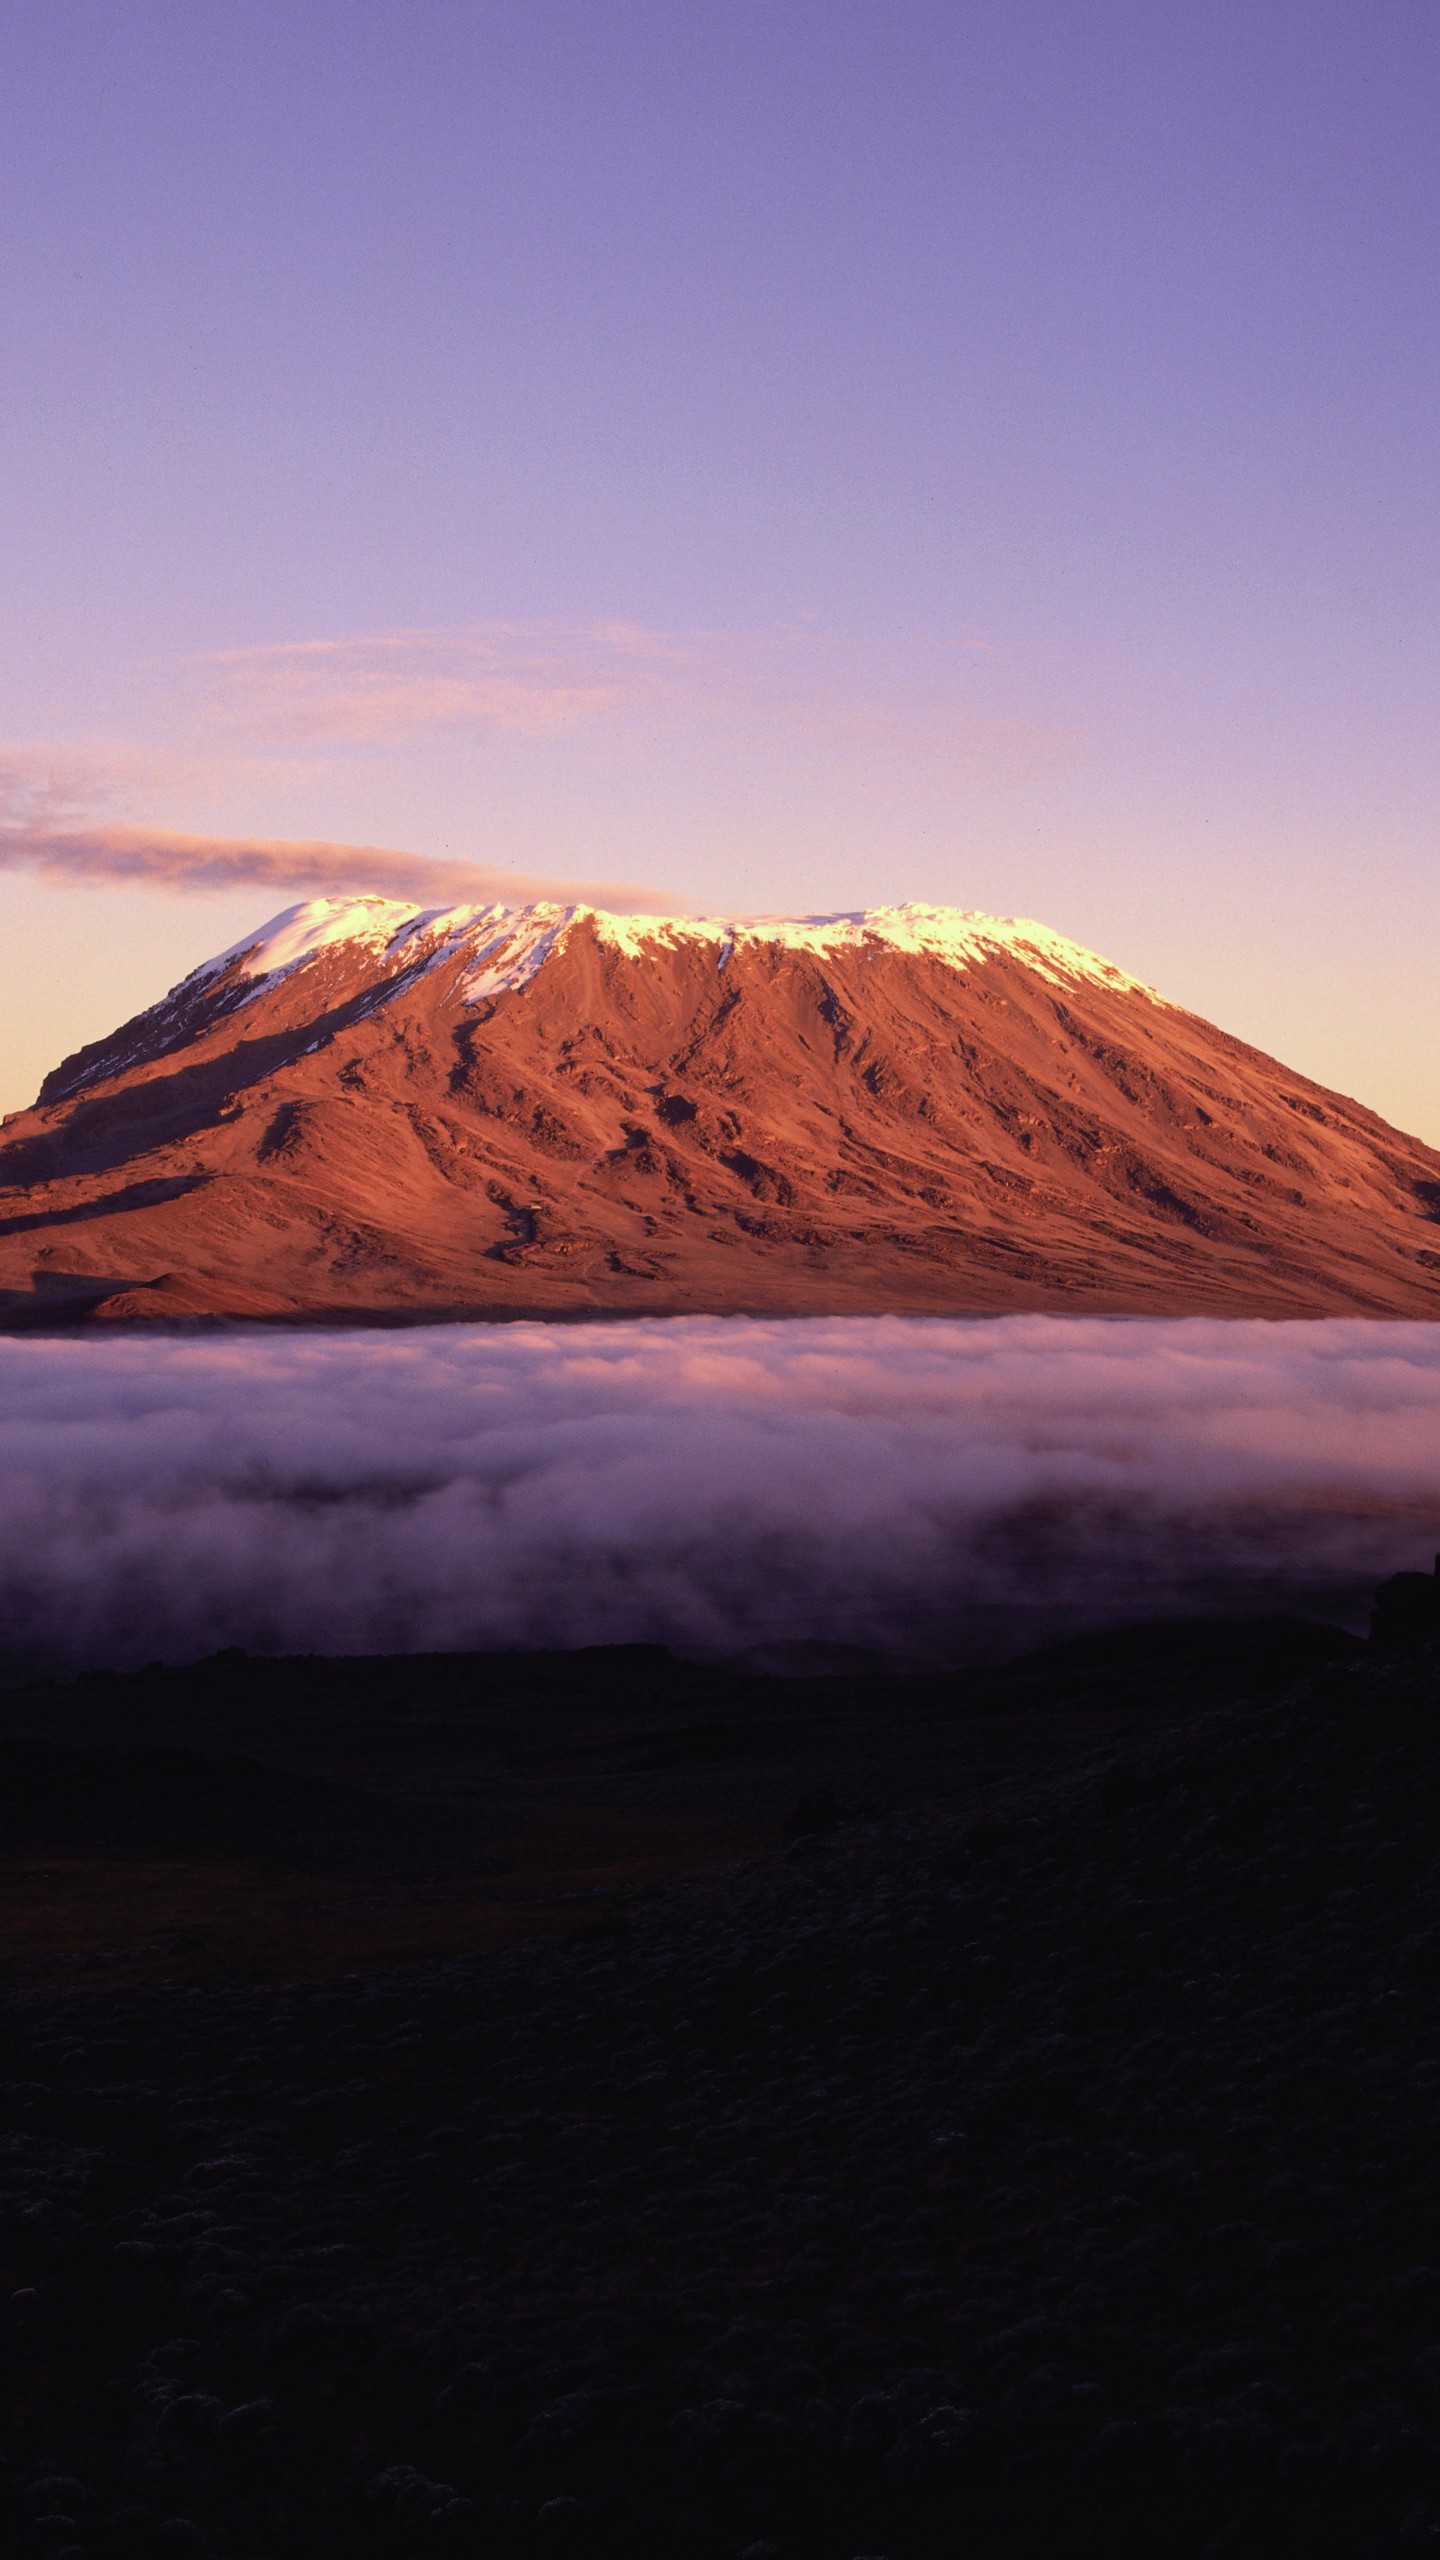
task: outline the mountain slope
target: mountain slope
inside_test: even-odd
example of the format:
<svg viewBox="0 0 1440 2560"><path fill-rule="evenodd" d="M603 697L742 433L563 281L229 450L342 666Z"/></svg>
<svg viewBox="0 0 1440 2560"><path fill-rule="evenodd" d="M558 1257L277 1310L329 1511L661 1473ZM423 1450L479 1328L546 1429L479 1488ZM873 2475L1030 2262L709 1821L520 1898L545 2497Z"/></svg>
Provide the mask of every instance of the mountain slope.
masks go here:
<svg viewBox="0 0 1440 2560"><path fill-rule="evenodd" d="M0 1313L11 1322L150 1317L650 1312L1071 1309L1172 1312L1440 1314L1440 1155L1180 1009L1044 928L926 908L755 924L610 916L588 908L422 910L375 898L310 901L197 971L155 1008L64 1064L0 1139Z"/></svg>

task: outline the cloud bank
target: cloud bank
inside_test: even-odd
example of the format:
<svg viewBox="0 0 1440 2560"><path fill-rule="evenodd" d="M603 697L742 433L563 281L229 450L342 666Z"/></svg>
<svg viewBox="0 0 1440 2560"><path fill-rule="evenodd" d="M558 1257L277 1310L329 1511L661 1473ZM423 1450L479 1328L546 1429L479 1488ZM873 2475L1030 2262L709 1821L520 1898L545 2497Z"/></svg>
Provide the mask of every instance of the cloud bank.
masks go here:
<svg viewBox="0 0 1440 2560"><path fill-rule="evenodd" d="M453 1327L368 1334L0 1342L0 1646L57 1666L190 1659L222 1646L343 1652L658 1641L703 1657L808 1639L936 1660L1004 1649L1076 1626L1192 1608L1304 1607L1361 1620L1370 1585L1387 1571L1429 1563L1440 1540L1440 1327L1343 1321L1291 1324L1025 1319L693 1320L573 1326Z"/></svg>

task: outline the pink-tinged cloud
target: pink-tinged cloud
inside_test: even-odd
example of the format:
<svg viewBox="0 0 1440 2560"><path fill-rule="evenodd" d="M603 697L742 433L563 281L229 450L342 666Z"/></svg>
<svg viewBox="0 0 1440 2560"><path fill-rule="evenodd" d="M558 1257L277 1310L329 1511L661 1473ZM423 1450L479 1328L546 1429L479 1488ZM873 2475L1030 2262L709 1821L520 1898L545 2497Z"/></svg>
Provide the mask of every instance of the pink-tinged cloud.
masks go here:
<svg viewBox="0 0 1440 2560"><path fill-rule="evenodd" d="M733 697L733 685L707 645L616 624L584 627L499 625L407 630L342 640L315 639L210 655L200 662L207 702L222 722L253 737L312 744L401 744L435 733L542 738L572 732L598 720L717 705Z"/></svg>
<svg viewBox="0 0 1440 2560"><path fill-rule="evenodd" d="M687 912L686 901L633 883L562 880L379 847L310 840L246 840L104 825L70 831L0 833L0 869L26 869L47 880L139 886L179 893L216 892L251 886L268 890L373 891L426 904L452 902L524 904L534 900L578 901L620 912L675 914Z"/></svg>
<svg viewBox="0 0 1440 2560"><path fill-rule="evenodd" d="M843 645L806 633L665 632L611 621L586 626L497 624L395 631L341 640L312 639L211 655L198 662L205 711L223 728L272 746L399 746L431 736L558 738L637 724L720 724L739 730L760 728L868 756L900 757L960 774L1035 770L1073 748L1074 732L1039 719L1000 715L964 700L953 684L932 675L920 681L857 660Z"/></svg>
<svg viewBox="0 0 1440 2560"><path fill-rule="evenodd" d="M179 894L252 888L268 891L373 891L426 904L457 902L522 904L537 899L585 902L620 912L683 914L687 903L665 891L625 882L562 879L526 874L472 861L428 857L393 848L328 841L222 837L122 823L92 812L135 786L140 769L59 751L0 750L0 870L24 870L48 881L140 886Z"/></svg>

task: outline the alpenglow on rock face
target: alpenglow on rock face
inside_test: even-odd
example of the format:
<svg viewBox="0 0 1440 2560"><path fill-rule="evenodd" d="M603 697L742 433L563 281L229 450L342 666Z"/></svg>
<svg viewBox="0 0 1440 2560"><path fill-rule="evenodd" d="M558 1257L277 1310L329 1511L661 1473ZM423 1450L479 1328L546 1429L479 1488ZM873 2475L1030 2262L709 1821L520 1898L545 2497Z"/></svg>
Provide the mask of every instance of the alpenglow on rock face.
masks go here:
<svg viewBox="0 0 1440 2560"><path fill-rule="evenodd" d="M1043 926L924 906L778 920L641 918L564 905L427 909L359 896L300 904L190 975L160 1004L60 1067L0 1140L0 1320L714 1312L1009 1311L1440 1315L1440 1155L1179 1008Z"/></svg>

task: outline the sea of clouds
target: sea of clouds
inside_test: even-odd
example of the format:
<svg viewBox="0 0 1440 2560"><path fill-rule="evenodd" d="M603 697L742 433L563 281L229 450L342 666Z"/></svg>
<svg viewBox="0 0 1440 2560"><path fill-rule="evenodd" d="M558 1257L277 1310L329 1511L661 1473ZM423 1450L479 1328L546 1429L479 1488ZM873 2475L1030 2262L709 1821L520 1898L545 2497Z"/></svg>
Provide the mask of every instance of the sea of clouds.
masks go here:
<svg viewBox="0 0 1440 2560"><path fill-rule="evenodd" d="M1303 1608L1362 1624L1370 1586L1390 1570L1429 1565L1440 1540L1440 1327L1348 1321L1286 1323L1020 1318L975 1321L686 1319L569 1325L445 1326L374 1332L0 1340L0 1650L56 1667L192 1659L219 1648L340 1652L660 1641L699 1657L823 1643L929 1659L999 1651L1077 1626L1181 1610Z"/></svg>

